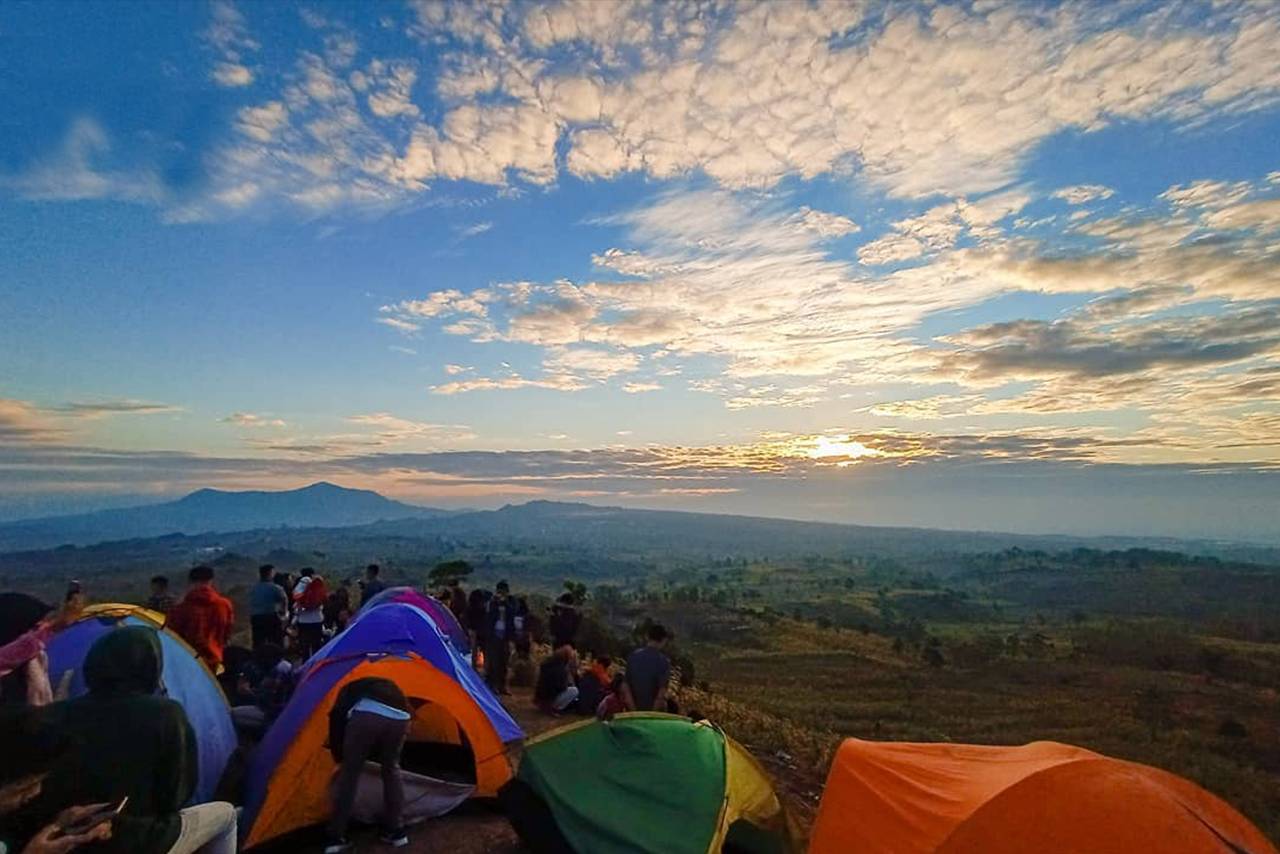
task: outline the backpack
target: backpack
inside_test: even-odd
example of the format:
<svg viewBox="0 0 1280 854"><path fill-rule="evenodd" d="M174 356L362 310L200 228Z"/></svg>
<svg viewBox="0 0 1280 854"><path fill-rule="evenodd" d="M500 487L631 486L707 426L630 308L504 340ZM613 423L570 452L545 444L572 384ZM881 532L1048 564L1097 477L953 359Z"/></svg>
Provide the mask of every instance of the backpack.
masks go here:
<svg viewBox="0 0 1280 854"><path fill-rule="evenodd" d="M298 606L301 610L310 611L320 608L324 605L328 597L328 592L322 577L313 576L297 602Z"/></svg>

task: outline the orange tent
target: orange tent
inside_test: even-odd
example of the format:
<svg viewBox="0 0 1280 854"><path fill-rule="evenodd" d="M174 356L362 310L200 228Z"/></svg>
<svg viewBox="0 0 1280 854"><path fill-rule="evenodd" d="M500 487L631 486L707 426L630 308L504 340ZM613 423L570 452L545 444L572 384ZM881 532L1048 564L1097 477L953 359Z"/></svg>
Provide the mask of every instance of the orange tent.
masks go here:
<svg viewBox="0 0 1280 854"><path fill-rule="evenodd" d="M1277 854L1276 848L1247 820L1226 803L1181 777L1147 766L1106 757L1081 748L1050 742L1038 742L1019 747L871 742L851 739L842 743L832 765L811 837L810 854L845 854L851 852L1006 854L1049 852L1056 854L1130 854L1137 851L1157 851L1163 854Z"/></svg>

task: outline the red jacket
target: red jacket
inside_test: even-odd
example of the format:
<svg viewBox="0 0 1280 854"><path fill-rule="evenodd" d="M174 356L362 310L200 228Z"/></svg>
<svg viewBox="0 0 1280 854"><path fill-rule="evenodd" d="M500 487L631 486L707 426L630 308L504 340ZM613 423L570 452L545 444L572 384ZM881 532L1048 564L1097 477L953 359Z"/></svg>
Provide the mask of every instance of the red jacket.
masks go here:
<svg viewBox="0 0 1280 854"><path fill-rule="evenodd" d="M188 643L215 673L221 665L224 648L230 637L234 620L234 612L232 602L220 594L210 586L201 586L190 589L182 600L168 612L166 625Z"/></svg>

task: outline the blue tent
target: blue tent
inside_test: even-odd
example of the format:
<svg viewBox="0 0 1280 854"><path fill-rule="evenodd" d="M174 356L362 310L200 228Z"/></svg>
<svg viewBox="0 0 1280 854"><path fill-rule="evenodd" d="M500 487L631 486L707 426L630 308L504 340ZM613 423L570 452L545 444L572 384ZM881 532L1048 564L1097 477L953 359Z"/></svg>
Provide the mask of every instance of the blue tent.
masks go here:
<svg viewBox="0 0 1280 854"><path fill-rule="evenodd" d="M86 693L82 665L89 650L98 639L119 626L143 626L158 629L163 657L162 681L167 695L183 707L196 736L198 752L198 782L192 803L211 801L228 761L237 746L237 738L226 699L215 677L181 638L163 627L164 616L135 605L98 605L87 609L79 620L56 634L48 645L50 679L56 687L67 671L71 671L70 697Z"/></svg>

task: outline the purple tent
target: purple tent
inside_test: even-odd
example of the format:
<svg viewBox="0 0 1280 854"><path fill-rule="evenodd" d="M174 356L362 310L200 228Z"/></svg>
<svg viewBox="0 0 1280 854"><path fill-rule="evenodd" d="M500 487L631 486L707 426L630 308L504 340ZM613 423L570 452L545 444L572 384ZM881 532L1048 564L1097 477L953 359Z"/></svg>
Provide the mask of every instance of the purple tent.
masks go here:
<svg viewBox="0 0 1280 854"><path fill-rule="evenodd" d="M458 651L465 655L470 653L470 642L467 634L449 607L439 600L408 586L400 586L386 589L361 606L361 613L369 609L393 602L413 605L426 613Z"/></svg>

